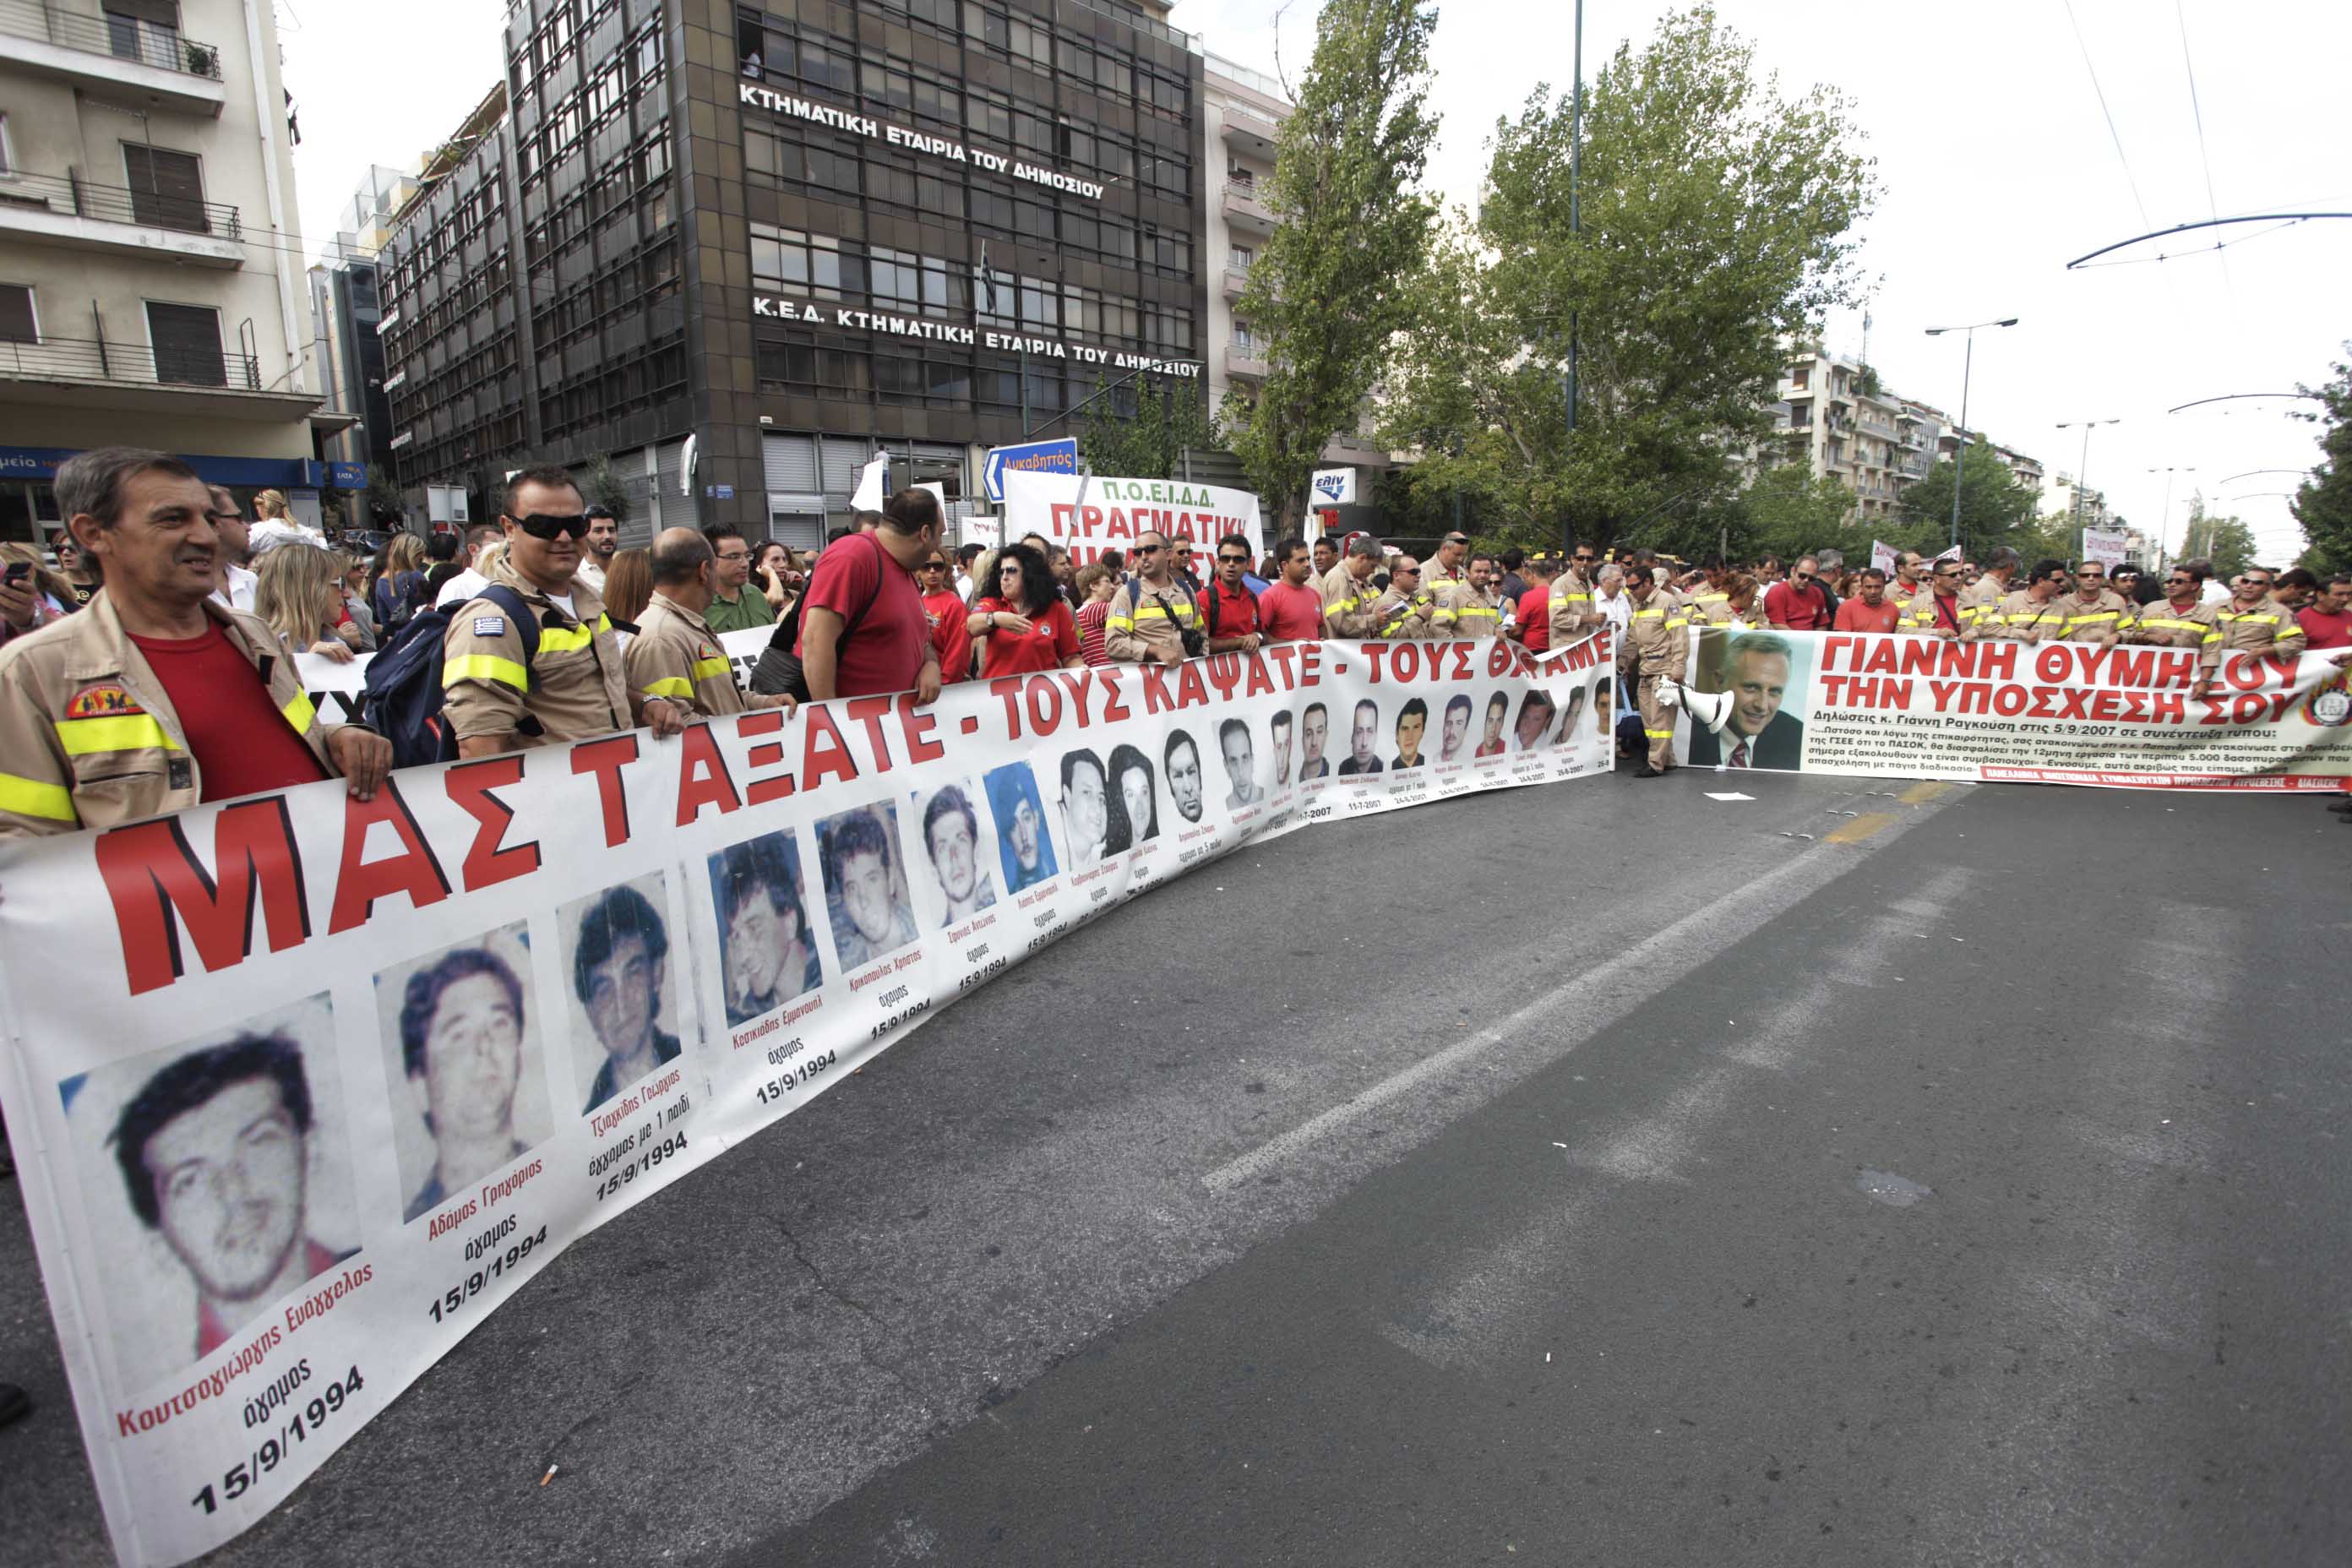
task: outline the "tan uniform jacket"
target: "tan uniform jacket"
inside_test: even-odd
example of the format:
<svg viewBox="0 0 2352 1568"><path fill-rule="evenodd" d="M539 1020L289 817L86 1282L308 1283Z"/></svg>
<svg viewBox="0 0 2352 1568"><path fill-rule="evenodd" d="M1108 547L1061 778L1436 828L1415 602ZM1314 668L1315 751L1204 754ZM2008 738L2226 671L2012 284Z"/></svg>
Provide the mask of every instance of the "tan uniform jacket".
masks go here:
<svg viewBox="0 0 2352 1568"><path fill-rule="evenodd" d="M2196 602L2183 611L2168 600L2159 600L2142 607L2125 630L2125 641L2134 644L2201 648L2209 637L2216 636L2215 607Z"/></svg>
<svg viewBox="0 0 2352 1568"><path fill-rule="evenodd" d="M2086 606L2076 594L2062 595L2056 603L2064 612L2064 625L2054 637L2046 637L2042 639L2096 643L2112 635L2118 636L2132 619L2132 605L2119 595L2103 589L2095 604Z"/></svg>
<svg viewBox="0 0 2352 1568"><path fill-rule="evenodd" d="M639 630L625 650L625 661L629 689L642 697L661 697L691 708L697 716L707 718L741 713L747 707L734 679L731 663L708 623L699 616L656 592L640 620Z"/></svg>
<svg viewBox="0 0 2352 1568"><path fill-rule="evenodd" d="M1571 571L1563 571L1551 581L1547 604L1550 648L1560 648L1577 641L1605 622L1607 616L1597 610L1591 584Z"/></svg>
<svg viewBox="0 0 2352 1568"><path fill-rule="evenodd" d="M1498 636L1503 613L1499 597L1491 592L1481 592L1464 581L1450 584L1441 597L1437 616L1443 637L1471 639Z"/></svg>
<svg viewBox="0 0 2352 1568"><path fill-rule="evenodd" d="M1428 589L1423 589L1403 599L1392 601L1390 609L1382 618L1381 637L1391 640L1435 640L1449 635L1438 620L1441 602L1437 594ZM1425 616L1418 613L1424 605L1431 612Z"/></svg>
<svg viewBox="0 0 2352 1568"><path fill-rule="evenodd" d="M2287 657L2298 656L2305 648L2305 634L2294 612L2266 597L2250 610L2239 611L2232 601L2218 606L2214 612L2215 626L2202 644L2201 669L2209 672L2218 668L2224 651L2248 651Z"/></svg>
<svg viewBox="0 0 2352 1568"><path fill-rule="evenodd" d="M1665 676L1680 681L1685 675L1687 660L1687 613L1670 589L1655 589L1646 603L1634 605L1626 634L1618 651L1618 667L1640 676Z"/></svg>
<svg viewBox="0 0 2352 1568"><path fill-rule="evenodd" d="M1957 595L1945 611L1938 611L1937 596L1930 587L1917 594L1906 606L1898 628L1901 632L1929 636L1941 627L1948 627L1959 636L1972 623L1962 616Z"/></svg>
<svg viewBox="0 0 2352 1568"><path fill-rule="evenodd" d="M1973 640L2012 640L2029 643L2058 639L2065 626L2067 595L2060 595L2044 604L2035 604L2028 589L2019 589L2004 596L1996 606L1980 614L1975 623L1965 630L1963 636Z"/></svg>
<svg viewBox="0 0 2352 1568"><path fill-rule="evenodd" d="M1320 581L1318 587L1323 603L1325 628L1335 638L1369 638L1376 636L1384 610L1381 605L1387 591L1372 587L1369 574L1360 586L1349 572L1347 560L1343 557Z"/></svg>
<svg viewBox="0 0 2352 1568"><path fill-rule="evenodd" d="M1886 596L1900 606L1907 609L1916 597L1932 593L1932 586L1925 581L1916 585L1904 584L1899 578L1890 578L1886 590Z"/></svg>
<svg viewBox="0 0 2352 1568"><path fill-rule="evenodd" d="M2010 590L1990 574L1985 574L1974 584L1964 587L1958 595L1963 637L1971 635L1981 616L1997 612Z"/></svg>
<svg viewBox="0 0 2352 1568"><path fill-rule="evenodd" d="M1160 662L1168 650L1181 654L1184 630L1197 627L1199 614L1195 598L1181 580L1171 576L1165 587L1156 587L1139 578L1131 579L1115 593L1105 622L1106 655L1112 661L1141 663Z"/></svg>
<svg viewBox="0 0 2352 1568"><path fill-rule="evenodd" d="M1759 605L1752 605L1748 617L1744 617L1733 609L1727 595L1709 595L1691 601L1686 606L1686 616L1689 626L1695 629L1706 626L1724 626L1735 629L1754 629L1765 625Z"/></svg>
<svg viewBox="0 0 2352 1568"><path fill-rule="evenodd" d="M202 801L202 779L184 728L161 682L129 635L102 587L84 609L0 647L0 837L37 836L109 827L194 806ZM315 715L294 662L266 622L206 599L203 608L268 689L269 700L331 775L330 740L341 725Z"/></svg>
<svg viewBox="0 0 2352 1568"><path fill-rule="evenodd" d="M444 708L457 739L514 735L520 747L564 742L631 729L634 706L627 693L623 655L600 597L575 577L571 587L575 615L567 616L502 561L493 581L520 594L541 621L538 647L527 664L520 630L498 602L476 597L454 608L444 641Z"/></svg>

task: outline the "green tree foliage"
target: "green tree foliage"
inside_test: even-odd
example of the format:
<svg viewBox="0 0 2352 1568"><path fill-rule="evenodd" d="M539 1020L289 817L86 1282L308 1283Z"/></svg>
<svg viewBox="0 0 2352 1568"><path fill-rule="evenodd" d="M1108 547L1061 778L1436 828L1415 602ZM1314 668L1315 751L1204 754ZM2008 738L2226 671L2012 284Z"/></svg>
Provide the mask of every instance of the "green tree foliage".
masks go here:
<svg viewBox="0 0 2352 1568"><path fill-rule="evenodd" d="M2215 516L2207 511L2202 496L2193 497L2179 557L2184 560L2210 559L2216 577L2226 583L2248 567L2258 563L2257 542L2251 528L2236 516Z"/></svg>
<svg viewBox="0 0 2352 1568"><path fill-rule="evenodd" d="M2036 515L2038 494L2021 482L1981 438L1969 445L1963 456L1960 541L1968 559L1981 562L1991 550L2006 546L2029 558L2040 550L2059 556L2072 555L2072 548L2053 550L2043 537ZM1949 544L1955 463L1945 458L1901 493L1898 518L1921 541L1908 547L1943 549Z"/></svg>
<svg viewBox="0 0 2352 1568"><path fill-rule="evenodd" d="M627 491L625 482L613 467L608 457L599 456L589 464L581 477L580 489L588 505L604 507L617 519L627 516Z"/></svg>
<svg viewBox="0 0 2352 1568"><path fill-rule="evenodd" d="M2290 507L2309 543L2300 563L2319 572L2352 571L2352 359L2334 365L2335 377L2317 391L2325 405L2326 414L2300 416L2323 424L2319 443L2324 455L2299 487ZM2343 346L2352 355L2352 341Z"/></svg>
<svg viewBox="0 0 2352 1568"><path fill-rule="evenodd" d="M1477 219L1458 217L1439 238L1416 289L1416 325L1399 341L1387 380L1385 434L1391 446L1418 447L1435 481L1475 490L1489 525L1534 543L1575 535L1665 545L1719 530L1740 471L1731 458L1762 436L1789 341L1811 339L1829 308L1858 299L1853 229L1874 203L1877 184L1842 97L1824 88L1790 100L1755 64L1753 48L1704 7L1667 18L1643 48L1622 46L1587 89L1579 233L1570 227L1570 98L1539 88L1515 120L1500 121ZM1565 379L1572 321L1580 347L1576 432L1567 437Z"/></svg>
<svg viewBox="0 0 2352 1568"><path fill-rule="evenodd" d="M371 464L368 468L365 503L369 521L374 526L387 527L396 525L404 514L404 501L399 489L381 465Z"/></svg>
<svg viewBox="0 0 2352 1568"><path fill-rule="evenodd" d="M1078 437L1080 453L1094 473L1107 477L1171 479L1181 476L1184 450L1203 451L1218 448L1220 439L1199 383L1142 375L1126 388L1116 388L1087 407ZM1114 405L1131 389L1133 414L1122 413Z"/></svg>
<svg viewBox="0 0 2352 1568"><path fill-rule="evenodd" d="M1332 434L1353 426L1377 379L1391 336L1412 325L1409 283L1424 254L1434 205L1416 190L1437 125L1426 108L1428 45L1436 14L1415 0L1328 0L1318 18L1317 46L1292 114L1282 124L1275 174L1263 197L1280 223L1251 268L1234 315L1266 342L1268 374L1255 395L1236 389L1223 412L1233 449L1286 526L1303 515L1312 468Z"/></svg>

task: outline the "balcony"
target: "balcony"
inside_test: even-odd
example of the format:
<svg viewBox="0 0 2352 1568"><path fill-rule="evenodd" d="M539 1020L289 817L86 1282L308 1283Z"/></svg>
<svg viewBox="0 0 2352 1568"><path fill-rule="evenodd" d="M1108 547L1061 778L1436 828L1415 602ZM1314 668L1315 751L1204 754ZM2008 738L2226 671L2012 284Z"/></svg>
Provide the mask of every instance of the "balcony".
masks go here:
<svg viewBox="0 0 2352 1568"><path fill-rule="evenodd" d="M1223 110L1223 139L1228 145L1244 153L1263 161L1272 162L1276 154L1277 128L1252 111L1229 102Z"/></svg>
<svg viewBox="0 0 2352 1568"><path fill-rule="evenodd" d="M246 258L237 207L153 192L95 184L79 178L10 174L0 176L0 240L140 257L227 270L242 268Z"/></svg>
<svg viewBox="0 0 2352 1568"><path fill-rule="evenodd" d="M1223 189L1222 211L1228 226L1237 232L1270 237L1276 226L1276 219L1259 199L1256 186L1253 184L1228 184Z"/></svg>
<svg viewBox="0 0 2352 1568"><path fill-rule="evenodd" d="M1246 288L1248 278L1248 269L1228 266L1223 271L1223 296L1230 303L1238 302Z"/></svg>
<svg viewBox="0 0 2352 1568"><path fill-rule="evenodd" d="M65 9L36 0L0 0L0 64L68 83L106 100L217 119L226 102L218 47L122 17L107 17Z"/></svg>
<svg viewBox="0 0 2352 1568"><path fill-rule="evenodd" d="M0 402L49 407L100 408L163 413L198 412L222 417L278 422L301 419L322 401L315 395L264 385L257 356L206 347L158 351L136 342L51 338L37 342L0 341Z"/></svg>
<svg viewBox="0 0 2352 1568"><path fill-rule="evenodd" d="M1269 372L1263 347L1255 342L1234 342L1227 345L1225 353L1225 367L1229 379L1262 382Z"/></svg>

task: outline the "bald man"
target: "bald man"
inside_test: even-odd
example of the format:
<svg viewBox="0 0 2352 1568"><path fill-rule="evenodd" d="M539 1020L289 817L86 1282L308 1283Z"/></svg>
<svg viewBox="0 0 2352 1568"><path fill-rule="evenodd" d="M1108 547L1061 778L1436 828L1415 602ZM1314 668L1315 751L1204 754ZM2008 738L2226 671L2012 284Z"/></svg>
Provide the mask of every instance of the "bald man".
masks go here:
<svg viewBox="0 0 2352 1568"><path fill-rule="evenodd" d="M744 694L738 689L730 662L704 616L716 593L717 561L709 541L698 530L681 527L666 530L655 538L649 554L655 589L624 658L630 689L646 698L660 697L690 709L692 719L708 719L755 709L781 707L790 713L797 703L785 694Z"/></svg>

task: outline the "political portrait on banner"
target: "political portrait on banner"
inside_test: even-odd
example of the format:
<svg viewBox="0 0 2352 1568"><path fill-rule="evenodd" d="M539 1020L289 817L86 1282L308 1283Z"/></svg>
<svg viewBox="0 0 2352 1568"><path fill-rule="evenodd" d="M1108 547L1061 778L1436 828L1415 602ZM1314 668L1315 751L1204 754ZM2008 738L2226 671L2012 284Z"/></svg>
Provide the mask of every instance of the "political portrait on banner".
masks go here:
<svg viewBox="0 0 2352 1568"><path fill-rule="evenodd" d="M1092 748L1078 748L1064 753L1059 764L1060 792L1059 804L1066 868L1076 872L1097 865L1107 852L1110 821L1107 799L1108 784L1104 762Z"/></svg>
<svg viewBox="0 0 2352 1568"><path fill-rule="evenodd" d="M1797 771L1802 763L1807 700L1805 652L1811 641L1769 631L1727 632L1712 628L1696 638L1696 678L1692 688L1700 694L1728 696L1710 715L1701 715L1698 703L1689 705L1687 757L1690 765Z"/></svg>

